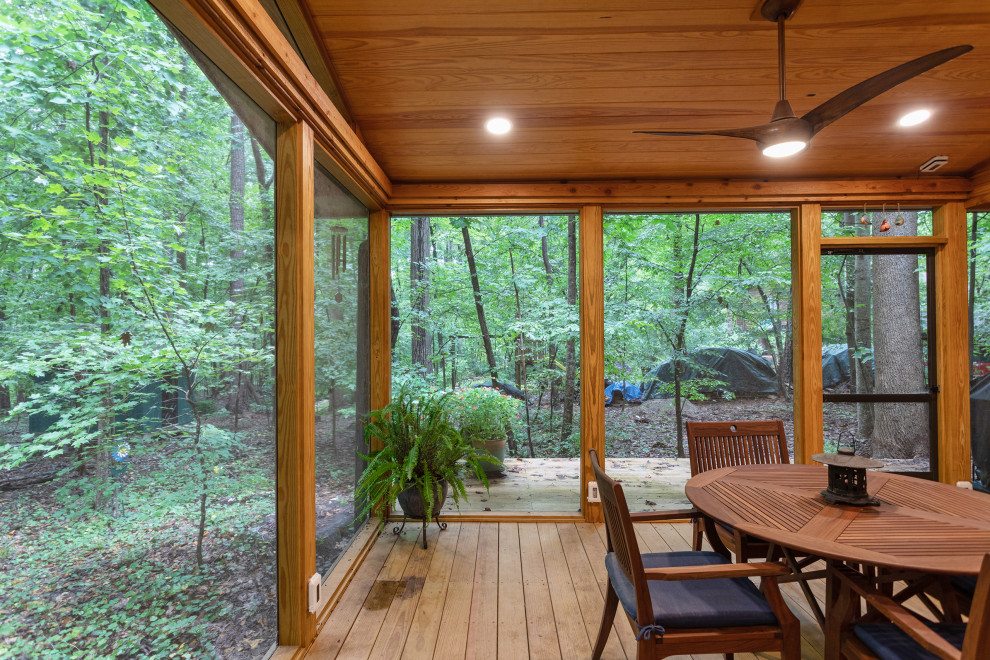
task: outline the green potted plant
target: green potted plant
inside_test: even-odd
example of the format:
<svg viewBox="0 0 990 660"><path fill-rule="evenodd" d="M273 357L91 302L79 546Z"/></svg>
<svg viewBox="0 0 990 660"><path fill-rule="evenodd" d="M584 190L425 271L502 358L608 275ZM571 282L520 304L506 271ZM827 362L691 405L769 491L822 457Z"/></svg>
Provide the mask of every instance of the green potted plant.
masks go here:
<svg viewBox="0 0 990 660"><path fill-rule="evenodd" d="M451 393L416 393L404 386L395 398L382 409L370 412L365 424L366 437L370 445L373 439L379 440L383 448L363 457L368 463L359 480L355 494L363 503L362 515L398 500L406 516L423 520L423 543L426 548L425 531L429 520L438 515L446 499L448 488L455 504L468 495L462 477L471 472L488 488L488 481L482 466L482 462L494 460L464 439L452 421ZM379 524L384 527L384 516Z"/></svg>
<svg viewBox="0 0 990 660"><path fill-rule="evenodd" d="M492 387L462 388L454 392L452 399L455 420L463 437L472 443L475 448L487 452L494 460L484 465L484 470L490 474L500 473L503 468L509 424L518 413L519 402Z"/></svg>

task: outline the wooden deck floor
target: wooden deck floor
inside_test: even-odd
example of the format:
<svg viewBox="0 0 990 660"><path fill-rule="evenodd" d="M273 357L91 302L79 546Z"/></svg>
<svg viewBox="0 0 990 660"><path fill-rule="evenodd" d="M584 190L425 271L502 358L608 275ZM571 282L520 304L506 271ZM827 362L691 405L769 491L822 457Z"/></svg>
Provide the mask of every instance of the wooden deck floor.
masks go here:
<svg viewBox="0 0 990 660"><path fill-rule="evenodd" d="M606 584L604 526L580 523L452 523L441 533L434 524L428 532L428 550L423 550L416 536L421 527L408 527L399 538L387 531L379 538L337 604L307 656L311 658L458 660L462 658L504 660L527 657L539 660L578 660L590 657L602 611ZM636 528L643 552L689 549L690 524L640 524ZM802 623L802 657L807 660L823 658L823 638L796 584L781 585L789 604ZM624 617L618 617L603 658L613 659L635 658L635 639ZM754 660L753 654L735 654L738 660ZM816 585L819 601L824 597L824 585ZM722 656L693 656L705 660Z"/></svg>

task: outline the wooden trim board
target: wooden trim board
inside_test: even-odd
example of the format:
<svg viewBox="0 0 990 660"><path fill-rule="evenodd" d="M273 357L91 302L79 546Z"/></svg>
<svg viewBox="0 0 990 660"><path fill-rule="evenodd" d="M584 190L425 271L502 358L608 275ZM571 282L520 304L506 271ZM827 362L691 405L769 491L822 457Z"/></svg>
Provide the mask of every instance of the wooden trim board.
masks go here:
<svg viewBox="0 0 990 660"><path fill-rule="evenodd" d="M821 209L820 204L802 204L791 213L793 358L794 452L794 463L809 463L813 454L821 452L823 444L823 417L821 347L821 277L820 273Z"/></svg>
<svg viewBox="0 0 990 660"><path fill-rule="evenodd" d="M967 229L966 210L962 202L953 202L935 208L933 215L933 228L935 235L948 241L935 253L937 383L941 389L937 398L939 455L938 468L938 480L952 484L958 481L970 481L972 476L970 426L969 351L963 349L969 345L968 328L968 306Z"/></svg>
<svg viewBox="0 0 990 660"><path fill-rule="evenodd" d="M315 571L315 422L314 321L312 311L314 307L314 180L315 170L313 132L306 123L278 125L276 163L276 330L277 451L278 611L279 642L284 645L306 646L315 635L315 616L308 611L307 581Z"/></svg>
<svg viewBox="0 0 990 660"><path fill-rule="evenodd" d="M585 522L602 522L601 503L587 503L588 482L595 480L588 452L592 448L604 458L604 302L603 247L603 210L601 206L591 205L581 207L579 222L579 256L580 364L581 382L580 395L581 427L580 500Z"/></svg>

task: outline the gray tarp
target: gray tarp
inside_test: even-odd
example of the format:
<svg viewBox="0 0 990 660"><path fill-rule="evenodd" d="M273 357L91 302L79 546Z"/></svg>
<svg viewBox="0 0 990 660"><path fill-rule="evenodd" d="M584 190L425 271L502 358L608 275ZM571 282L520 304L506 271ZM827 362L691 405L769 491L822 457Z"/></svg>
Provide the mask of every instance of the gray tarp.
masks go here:
<svg viewBox="0 0 990 660"><path fill-rule="evenodd" d="M827 388L831 388L849 380L850 376L849 359L847 345L843 344L831 344L822 347L822 367L823 387Z"/></svg>
<svg viewBox="0 0 990 660"><path fill-rule="evenodd" d="M729 391L736 395L755 394L780 394L775 372L769 363L761 357L735 348L718 347L699 349L688 354L682 377L686 380L705 378L713 378L727 383L721 389ZM661 392L660 384L673 382L673 360L668 360L661 363L649 372L641 387L644 400L670 397L672 394ZM708 393L715 393L715 388Z"/></svg>
<svg viewBox="0 0 990 660"><path fill-rule="evenodd" d="M976 476L984 486L990 486L990 374L981 377L972 383L970 404L971 410L971 446L973 462L976 469Z"/></svg>

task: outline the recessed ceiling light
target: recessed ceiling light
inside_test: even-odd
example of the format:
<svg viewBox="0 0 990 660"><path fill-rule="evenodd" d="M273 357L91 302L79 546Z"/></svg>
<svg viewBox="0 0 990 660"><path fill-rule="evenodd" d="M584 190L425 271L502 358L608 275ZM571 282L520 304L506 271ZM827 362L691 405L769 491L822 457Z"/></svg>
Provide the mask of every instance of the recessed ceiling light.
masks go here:
<svg viewBox="0 0 990 660"><path fill-rule="evenodd" d="M927 120L931 116L931 112L926 109L920 109L908 113L904 115L898 120L898 124L904 127L915 126Z"/></svg>
<svg viewBox="0 0 990 660"><path fill-rule="evenodd" d="M489 132L498 135L502 135L507 133L511 130L512 126L511 122L507 119L503 117L497 117L489 120L485 126Z"/></svg>

